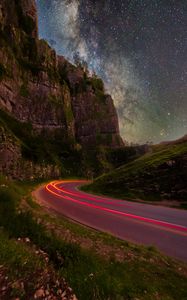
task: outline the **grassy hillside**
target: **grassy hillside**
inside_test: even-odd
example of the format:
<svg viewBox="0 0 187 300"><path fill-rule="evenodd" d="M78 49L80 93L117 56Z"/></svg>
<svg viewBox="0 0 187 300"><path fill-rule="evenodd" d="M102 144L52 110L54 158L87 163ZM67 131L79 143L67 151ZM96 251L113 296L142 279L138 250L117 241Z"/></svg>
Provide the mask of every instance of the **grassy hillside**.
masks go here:
<svg viewBox="0 0 187 300"><path fill-rule="evenodd" d="M1 299L35 299L34 295L46 292L60 299L60 292L66 291L66 298L71 299L72 290L64 282L64 278L70 285L79 300L131 299L149 300L166 299L171 300L186 299L187 295L186 275L187 269L186 265L166 257L162 255L152 247L141 247L119 240L108 235L91 230L45 211L31 199L30 192L35 184L9 182L1 176L0 183L0 280ZM38 299L45 299L44 296Z"/></svg>
<svg viewBox="0 0 187 300"><path fill-rule="evenodd" d="M187 188L186 184L187 172L187 139L184 138L177 141L153 146L149 152L137 159L116 169L108 174L105 174L99 177L90 185L83 187L83 190L104 194L121 198L136 198L148 200L163 200L161 199L180 200L183 202L187 199Z"/></svg>

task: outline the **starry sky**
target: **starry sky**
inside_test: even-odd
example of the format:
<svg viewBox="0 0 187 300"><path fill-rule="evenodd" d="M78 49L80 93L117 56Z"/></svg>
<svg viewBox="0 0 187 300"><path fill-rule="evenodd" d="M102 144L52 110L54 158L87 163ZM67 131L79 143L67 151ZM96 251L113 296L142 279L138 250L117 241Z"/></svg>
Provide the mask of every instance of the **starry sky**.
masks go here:
<svg viewBox="0 0 187 300"><path fill-rule="evenodd" d="M127 142L138 143L151 142L155 143L165 140L175 139L187 133L187 0L37 0L40 37L46 39L52 47L56 49L57 53L63 55L72 62L76 53L87 62L90 70L94 71L104 80L107 93L112 95L119 116L120 130L122 136Z"/></svg>

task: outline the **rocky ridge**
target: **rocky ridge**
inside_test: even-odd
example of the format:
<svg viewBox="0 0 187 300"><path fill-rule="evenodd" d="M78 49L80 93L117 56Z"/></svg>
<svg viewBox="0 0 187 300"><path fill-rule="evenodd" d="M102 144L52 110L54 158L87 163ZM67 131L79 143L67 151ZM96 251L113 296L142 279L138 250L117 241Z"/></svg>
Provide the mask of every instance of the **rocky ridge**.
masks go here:
<svg viewBox="0 0 187 300"><path fill-rule="evenodd" d="M42 135L47 139L52 136L58 137L64 144L68 144L71 149L91 149L101 146L114 148L123 146L123 142L120 136L117 115L111 96L105 94L104 86L101 80L95 76L91 77L88 74L81 66L77 67L68 62L64 57L58 56L54 50L43 40L39 40L38 35L37 10L35 1L23 0L2 0L0 6L0 109L10 114L23 124L31 124L33 132L38 136ZM6 147L1 144L0 152L6 153ZM1 123L1 132L5 132L4 127ZM13 154L11 160L15 160ZM5 153L4 158L6 164L6 157ZM0 165L0 170L2 171L2 165ZM16 150L16 153L21 152Z"/></svg>

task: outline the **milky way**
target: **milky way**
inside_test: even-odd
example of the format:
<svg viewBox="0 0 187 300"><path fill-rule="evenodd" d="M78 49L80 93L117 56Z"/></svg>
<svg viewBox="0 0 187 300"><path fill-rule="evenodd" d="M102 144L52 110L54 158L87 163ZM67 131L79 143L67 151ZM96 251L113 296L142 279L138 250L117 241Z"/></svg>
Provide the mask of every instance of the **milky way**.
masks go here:
<svg viewBox="0 0 187 300"><path fill-rule="evenodd" d="M104 80L107 92L112 95L118 112L120 124L120 131L126 141L142 143L148 141L155 142L177 138L187 133L187 0L177 0L114 0L37 0L39 16L39 27L40 37L46 39L58 52L72 61L75 53L79 53L82 58L87 61L90 70L94 70Z"/></svg>

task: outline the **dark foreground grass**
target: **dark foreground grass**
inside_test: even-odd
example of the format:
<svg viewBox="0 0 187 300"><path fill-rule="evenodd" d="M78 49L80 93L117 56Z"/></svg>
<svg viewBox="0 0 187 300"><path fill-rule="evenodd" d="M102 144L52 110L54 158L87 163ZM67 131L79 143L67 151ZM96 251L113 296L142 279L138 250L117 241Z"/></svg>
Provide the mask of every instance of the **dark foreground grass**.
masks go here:
<svg viewBox="0 0 187 300"><path fill-rule="evenodd" d="M44 262L41 258L34 256L32 252L24 245L19 243L14 240L10 239L8 235L1 228L0 233L0 262L1 266L3 264L5 268L9 270L9 274L8 275L13 278L17 277L17 279L25 277L31 277L31 274L36 270L40 269L44 266Z"/></svg>
<svg viewBox="0 0 187 300"><path fill-rule="evenodd" d="M29 296L34 294L35 287L37 283L38 277L41 271L45 269L45 264L44 260L33 253L27 246L9 238L1 228L0 233L0 299L29 299ZM6 297L4 292L1 291L6 288ZM27 290L26 294L25 288Z"/></svg>
<svg viewBox="0 0 187 300"><path fill-rule="evenodd" d="M31 241L43 250L48 253L51 262L55 268L61 275L67 279L79 299L85 300L110 299L161 299L165 300L170 299L187 299L187 267L164 257L155 251L148 249L142 250L140 246L139 255L136 247L136 256L132 259L128 259L120 262L116 260L114 256L105 257L101 251L100 255L93 250L82 249L77 243L67 242L63 237L63 232L61 238L51 233L30 212L23 211L19 208L20 200L28 194L29 185L10 183L1 178L0 197L0 225L5 235L0 233L0 262L13 269L21 262L21 266L26 254L28 263L26 269L20 269L21 272L30 272L35 261L18 246L12 243L12 238L25 237L29 237ZM120 247L123 243L118 242L110 237L110 244ZM84 229L81 234L85 234L86 231L88 235L92 235L91 231ZM132 251L132 247L127 244L125 251ZM70 230L74 227L74 233L79 234L75 229L76 225L71 226L67 228ZM92 236L97 240L97 232ZM19 252L21 257L19 262Z"/></svg>

